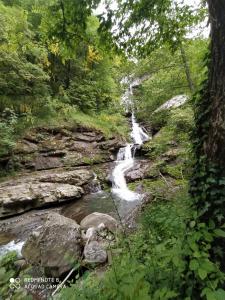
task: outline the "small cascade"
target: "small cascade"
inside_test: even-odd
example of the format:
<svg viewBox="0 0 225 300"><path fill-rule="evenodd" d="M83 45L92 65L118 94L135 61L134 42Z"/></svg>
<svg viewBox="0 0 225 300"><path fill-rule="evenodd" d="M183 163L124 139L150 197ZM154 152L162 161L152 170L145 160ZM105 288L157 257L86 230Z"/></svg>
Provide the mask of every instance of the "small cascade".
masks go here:
<svg viewBox="0 0 225 300"><path fill-rule="evenodd" d="M144 131L136 121L134 114L132 111L132 118L131 116L132 126L131 137L134 144L127 144L126 147L120 148L118 152L117 157L116 165L112 173L112 193L118 196L120 199L128 201L133 201L141 199L141 195L137 193L130 190L127 186L125 177L125 173L133 167L134 163L135 150L142 145L145 141L149 140L149 136ZM137 80L132 82L122 98L122 102L123 102L127 111L133 106L132 98L133 92L132 88L137 84Z"/></svg>
<svg viewBox="0 0 225 300"><path fill-rule="evenodd" d="M132 129L131 136L135 144L136 144L140 146L144 143L143 142L150 140L149 139L149 137L140 126L136 121L134 114L133 112L132 114Z"/></svg>
<svg viewBox="0 0 225 300"><path fill-rule="evenodd" d="M132 168L134 163L134 159L132 156L132 149L133 145L131 144L127 144L125 148L120 148L118 153L117 156L116 166L113 171L112 175L113 183L112 192L118 196L118 197L127 201L133 201L138 199L139 197L140 196L136 193L128 189L127 184L125 178L125 172Z"/></svg>
<svg viewBox="0 0 225 300"><path fill-rule="evenodd" d="M94 177L92 181L89 185L89 191L91 194L96 193L102 192L102 190L100 182L98 179L97 174L93 172Z"/></svg>
<svg viewBox="0 0 225 300"><path fill-rule="evenodd" d="M11 251L16 251L19 257L20 255L21 257L21 252L24 242L25 241L21 241L17 243L16 244L14 240L12 241L7 244L0 247L0 257Z"/></svg>

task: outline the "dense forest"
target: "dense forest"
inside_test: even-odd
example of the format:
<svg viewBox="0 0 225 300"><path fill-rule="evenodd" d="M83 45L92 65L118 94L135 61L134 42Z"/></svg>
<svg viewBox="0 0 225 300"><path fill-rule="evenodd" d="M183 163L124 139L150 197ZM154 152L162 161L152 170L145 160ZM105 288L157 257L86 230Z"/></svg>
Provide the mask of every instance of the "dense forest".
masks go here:
<svg viewBox="0 0 225 300"><path fill-rule="evenodd" d="M225 300L224 228L225 164L225 5L223 0L192 1L166 0L117 0L113 1L87 0L0 0L0 262L0 299L48 299L173 300Z"/></svg>

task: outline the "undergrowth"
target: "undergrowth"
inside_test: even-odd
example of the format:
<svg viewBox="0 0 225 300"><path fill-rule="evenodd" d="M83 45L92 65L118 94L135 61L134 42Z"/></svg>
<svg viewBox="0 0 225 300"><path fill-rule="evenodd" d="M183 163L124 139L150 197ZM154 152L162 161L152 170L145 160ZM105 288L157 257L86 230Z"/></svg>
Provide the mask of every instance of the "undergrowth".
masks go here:
<svg viewBox="0 0 225 300"><path fill-rule="evenodd" d="M118 300L122 299L139 300L150 299L154 300L179 299L179 290L182 279L182 273L185 267L185 262L183 258L183 252L188 222L192 215L191 203L185 188L177 193L175 197L162 200L156 197L154 202L147 207L140 219L140 227L137 232L120 241L118 247L123 249L120 256L114 257L112 265L106 273L103 280L98 280L90 273L86 279L63 290L58 299L103 299L113 299Z"/></svg>

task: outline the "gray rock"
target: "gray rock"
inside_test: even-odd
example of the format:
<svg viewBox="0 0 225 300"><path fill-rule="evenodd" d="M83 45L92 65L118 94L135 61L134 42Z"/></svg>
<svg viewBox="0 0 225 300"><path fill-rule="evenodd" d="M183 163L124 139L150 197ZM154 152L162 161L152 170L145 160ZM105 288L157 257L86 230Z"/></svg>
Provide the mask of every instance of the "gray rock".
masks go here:
<svg viewBox="0 0 225 300"><path fill-rule="evenodd" d="M22 253L24 258L32 265L43 267L45 269L46 275L50 275L54 277L57 277L68 271L72 269L74 263L80 258L81 254L81 233L80 226L74 221L56 213L50 213L47 218L46 222L40 229L39 235L35 234L31 234L22 249Z"/></svg>
<svg viewBox="0 0 225 300"><path fill-rule="evenodd" d="M113 232L117 230L118 226L118 224L116 220L112 217L109 215L101 213L95 212L87 216L82 220L80 224L82 228L87 229L91 227L95 227L96 228L102 223L111 231Z"/></svg>
<svg viewBox="0 0 225 300"><path fill-rule="evenodd" d="M96 241L91 241L91 242L85 245L84 251L85 263L92 264L101 264L107 261L107 254L103 247Z"/></svg>
<svg viewBox="0 0 225 300"><path fill-rule="evenodd" d="M37 183L22 183L17 185L0 187L0 217L6 216L13 215L29 210L33 208L46 206L47 204L61 202L69 200L75 198L80 198L83 193L83 189L81 187L75 186L68 184L63 184L47 182Z"/></svg>
<svg viewBox="0 0 225 300"><path fill-rule="evenodd" d="M14 262L15 267L19 270L23 270L27 268L28 266L28 265L25 259L19 259Z"/></svg>
<svg viewBox="0 0 225 300"><path fill-rule="evenodd" d="M148 160L139 160L135 162L134 166L131 170L127 171L125 175L127 182L131 182L146 178L148 178L149 170L151 170L152 162Z"/></svg>

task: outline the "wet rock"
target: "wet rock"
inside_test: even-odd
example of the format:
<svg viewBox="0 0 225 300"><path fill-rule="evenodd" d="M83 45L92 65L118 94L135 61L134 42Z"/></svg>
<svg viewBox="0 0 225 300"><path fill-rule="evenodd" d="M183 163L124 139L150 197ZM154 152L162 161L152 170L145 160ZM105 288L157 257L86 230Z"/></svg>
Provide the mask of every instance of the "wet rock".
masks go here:
<svg viewBox="0 0 225 300"><path fill-rule="evenodd" d="M125 175L127 176L125 176L128 182L132 182L137 180L145 178L144 177L144 173L141 169L137 169L135 170L131 170Z"/></svg>
<svg viewBox="0 0 225 300"><path fill-rule="evenodd" d="M103 142L99 144L100 149L112 151L111 152L117 151L120 148L126 145L125 144L123 141L122 141L115 138L114 139Z"/></svg>
<svg viewBox="0 0 225 300"><path fill-rule="evenodd" d="M85 245L84 252L84 258L85 258L84 262L88 264L100 264L105 263L107 259L107 255L106 251L101 245L101 244L96 241L91 241L91 242Z"/></svg>
<svg viewBox="0 0 225 300"><path fill-rule="evenodd" d="M112 217L106 214L95 212L85 217L80 223L81 227L85 229L87 229L91 227L98 228L99 225L103 223L109 230L113 232L117 230L118 226L118 224L116 220Z"/></svg>
<svg viewBox="0 0 225 300"><path fill-rule="evenodd" d="M74 221L56 213L49 214L45 223L40 229L38 235L37 232L32 233L24 245L22 249L22 253L25 259L32 265L36 265L44 268L46 275L50 275L54 277L60 276L64 273L72 269L74 263L80 258L81 254L81 233L80 226Z"/></svg>

